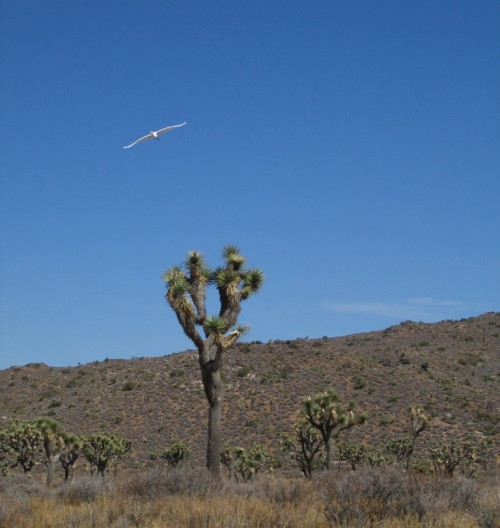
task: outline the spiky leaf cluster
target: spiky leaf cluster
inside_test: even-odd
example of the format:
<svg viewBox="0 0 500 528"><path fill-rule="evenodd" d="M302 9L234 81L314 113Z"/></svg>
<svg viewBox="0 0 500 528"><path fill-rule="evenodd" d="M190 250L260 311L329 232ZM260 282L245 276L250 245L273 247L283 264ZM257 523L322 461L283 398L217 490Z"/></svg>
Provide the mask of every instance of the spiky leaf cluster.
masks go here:
<svg viewBox="0 0 500 528"><path fill-rule="evenodd" d="M240 253L239 248L233 245L228 245L223 250L224 266L211 271L206 265L202 254L196 250L189 252L183 266L176 266L167 270L162 277L167 287L166 299L174 311L186 335L191 338L200 351L204 348L203 341L196 330L197 325L201 325L207 338L211 335L214 342L222 349L226 349L233 345L244 332L244 328L239 327L229 334L225 335L236 323L240 310L241 301L246 299L260 288L264 279L262 271L257 269L245 270L245 259ZM218 291L221 303L221 307L218 316L208 316L205 308L206 289L209 284L214 284Z"/></svg>
<svg viewBox="0 0 500 528"><path fill-rule="evenodd" d="M320 430L325 430L332 429L338 426L346 426L355 422L356 418L353 410L354 406L353 402L350 402L346 410L342 405L336 392L332 388L315 396L309 396L303 400L303 405L305 412L305 417L310 424Z"/></svg>

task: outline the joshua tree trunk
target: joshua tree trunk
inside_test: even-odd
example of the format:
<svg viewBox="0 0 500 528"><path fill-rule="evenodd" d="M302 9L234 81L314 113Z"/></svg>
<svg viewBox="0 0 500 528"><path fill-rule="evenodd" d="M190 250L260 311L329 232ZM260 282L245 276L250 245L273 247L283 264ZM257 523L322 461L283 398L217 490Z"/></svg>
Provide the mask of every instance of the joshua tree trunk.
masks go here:
<svg viewBox="0 0 500 528"><path fill-rule="evenodd" d="M221 422L222 400L224 389L219 371L212 374L213 382L213 397L209 402L208 436L207 451L207 465L213 476L218 476L220 473L221 436Z"/></svg>
<svg viewBox="0 0 500 528"><path fill-rule="evenodd" d="M64 481L67 482L71 482L73 478L75 469L75 466L72 464L65 464L64 466L63 464L64 474Z"/></svg>
<svg viewBox="0 0 500 528"><path fill-rule="evenodd" d="M209 406L207 452L207 466L213 477L220 477L220 460L222 441L221 425L222 407L222 402L224 394L224 386L221 377L220 369L222 365L222 357L223 349L217 346L210 337L204 343L203 349L199 354L199 360L203 384ZM213 351L211 355L209 351Z"/></svg>
<svg viewBox="0 0 500 528"><path fill-rule="evenodd" d="M56 466L58 461L60 457L60 454L55 454L57 455L52 455L48 457L48 465L47 472L46 485L47 487L51 487L53 482L53 478Z"/></svg>

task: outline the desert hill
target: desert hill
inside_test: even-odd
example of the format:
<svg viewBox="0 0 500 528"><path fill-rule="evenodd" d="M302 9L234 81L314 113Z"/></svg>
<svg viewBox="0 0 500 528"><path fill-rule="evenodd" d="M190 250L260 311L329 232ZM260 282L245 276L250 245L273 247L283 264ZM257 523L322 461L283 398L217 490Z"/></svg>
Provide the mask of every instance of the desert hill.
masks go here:
<svg viewBox="0 0 500 528"><path fill-rule="evenodd" d="M225 443L249 446L253 440L265 444L276 456L279 434L290 430L297 417L301 399L333 386L344 402L354 401L358 410L367 412L370 418L366 424L348 431L344 439L361 440L372 445L383 445L384 439L408 434L408 406L420 403L432 417L432 427L422 436L421 449L433 439L454 438L464 439L475 432L492 440L497 455L500 447L499 404L500 344L500 313L488 313L478 317L430 324L407 322L379 331L332 338L240 343L229 351L224 372L226 387L223 421ZM42 415L50 415L78 434L102 431L117 432L132 440L133 446L130 462L140 465L149 463L147 453L160 450L173 439L182 439L192 450L191 462L203 464L206 445L207 406L201 383L196 351L188 350L170 356L124 360L105 360L75 367L57 368L38 363L0 370L0 421L9 418L29 419Z"/></svg>

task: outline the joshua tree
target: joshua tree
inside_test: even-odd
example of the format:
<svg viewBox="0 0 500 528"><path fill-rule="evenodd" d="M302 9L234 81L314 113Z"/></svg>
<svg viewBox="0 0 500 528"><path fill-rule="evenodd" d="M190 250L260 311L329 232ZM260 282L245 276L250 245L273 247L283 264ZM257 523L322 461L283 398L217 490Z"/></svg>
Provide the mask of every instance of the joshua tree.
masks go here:
<svg viewBox="0 0 500 528"><path fill-rule="evenodd" d="M183 267L173 267L167 270L162 277L167 287L166 299L173 310L184 332L193 342L197 348L202 381L209 406L207 458L207 466L213 476L220 477L221 433L221 407L224 389L220 373L224 354L238 339L245 331L245 327L237 326L234 331L226 333L236 325L242 302L259 290L263 282L263 272L258 269L245 270L245 260L237 247L229 245L223 249L224 266L213 270L208 269L201 254L197 251L190 252ZM220 301L220 308L218 316L207 316L206 299L207 287L212 284L217 288ZM201 327L203 338L199 332L197 327Z"/></svg>
<svg viewBox="0 0 500 528"><path fill-rule="evenodd" d="M68 434L60 423L53 419L46 417L42 417L34 420L34 424L40 432L43 440L43 448L46 456L47 470L47 475L46 484L49 488L52 484L54 472L57 464L60 459L62 451L63 451L66 443L66 438Z"/></svg>
<svg viewBox="0 0 500 528"><path fill-rule="evenodd" d="M263 446L254 442L248 450L238 446L225 448L221 454L221 461L228 469L230 479L233 474L238 481L237 474L240 474L245 482L251 480L262 468L269 458Z"/></svg>
<svg viewBox="0 0 500 528"><path fill-rule="evenodd" d="M338 450L339 452L339 460L344 461L349 463L353 471L355 471L358 464L368 459L367 458L367 447L363 444L357 442L351 441L347 441L340 445Z"/></svg>
<svg viewBox="0 0 500 528"><path fill-rule="evenodd" d="M244 448L239 447L235 446L229 446L222 449L221 454L221 461L223 465L227 468L228 472L228 478L230 479L234 476L237 481L236 464L237 460L242 452L244 451Z"/></svg>
<svg viewBox="0 0 500 528"><path fill-rule="evenodd" d="M406 469L410 469L410 466L415 445L417 439L422 432L427 429L429 422L429 418L421 406L417 405L410 408L411 426L411 433L412 437L411 444L411 449L407 459Z"/></svg>
<svg viewBox="0 0 500 528"><path fill-rule="evenodd" d="M326 468L330 470L332 458L332 446L331 439L337 439L340 433L366 421L367 415L363 413L355 415L354 410L354 402L350 403L346 410L342 405L336 392L332 389L328 390L315 396L308 396L303 402L304 417L310 425L318 430L322 437L326 452Z"/></svg>
<svg viewBox="0 0 500 528"><path fill-rule="evenodd" d="M288 453L291 459L296 461L305 477L312 478L312 472L318 465L318 453L324 444L320 434L316 428L312 426L308 421L303 419L294 426L294 437L287 434L282 435L280 442L280 447L281 451Z"/></svg>
<svg viewBox="0 0 500 528"><path fill-rule="evenodd" d="M65 438L64 446L62 447L60 455L60 462L64 470L64 478L65 482L72 479L76 461L78 460L82 447L82 441L78 436L70 432L67 432Z"/></svg>
<svg viewBox="0 0 500 528"><path fill-rule="evenodd" d="M440 441L433 441L429 449L430 459L434 467L436 473L442 473L449 477L452 477L456 468L460 467L467 476L471 477L475 475L475 469L474 465L478 462L478 452L484 449L485 445L476 436L465 441L457 441L456 439Z"/></svg>
<svg viewBox="0 0 500 528"><path fill-rule="evenodd" d="M43 438L40 431L33 422L27 421L19 422L15 420L9 420L0 431L0 448L5 452L15 458L15 463L11 467L21 466L26 474L30 472L43 445Z"/></svg>
<svg viewBox="0 0 500 528"><path fill-rule="evenodd" d="M405 460L404 465L405 469L410 469L412 458L416 442L421 433L428 428L429 418L426 414L421 406L417 405L409 408L410 420L411 427L410 429L411 437L392 439L387 442L386 447L388 451L396 456L397 460L401 466Z"/></svg>
<svg viewBox="0 0 500 528"><path fill-rule="evenodd" d="M98 475L104 476L106 469L113 463L115 463L122 458L131 448L131 442L117 434L111 433L96 433L83 438L82 453L92 466L96 467Z"/></svg>
<svg viewBox="0 0 500 528"><path fill-rule="evenodd" d="M409 466L408 465L408 460L411 454L412 450L412 441L408 438L405 437L401 438L397 438L389 439L386 444L386 448L388 452L395 455L398 463L401 467L406 460L405 467Z"/></svg>
<svg viewBox="0 0 500 528"><path fill-rule="evenodd" d="M161 455L161 457L167 461L169 466L176 467L179 463L190 455L190 451L188 447L181 441L175 441L165 448Z"/></svg>

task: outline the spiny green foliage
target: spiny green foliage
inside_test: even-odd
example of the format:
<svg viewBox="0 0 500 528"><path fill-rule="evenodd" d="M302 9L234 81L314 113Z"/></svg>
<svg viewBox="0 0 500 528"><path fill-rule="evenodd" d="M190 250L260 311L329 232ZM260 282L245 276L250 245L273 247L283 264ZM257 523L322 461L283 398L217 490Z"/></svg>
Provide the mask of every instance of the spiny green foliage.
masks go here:
<svg viewBox="0 0 500 528"><path fill-rule="evenodd" d="M167 287L166 299L176 314L186 334L195 341L195 325L202 325L206 338L211 334L222 335L232 327L234 322L228 311L229 305L239 303L258 291L262 285L264 278L262 271L255 268L248 270L244 269L245 259L235 245L228 245L221 252L226 265L212 270L207 267L200 251L190 251L183 266L175 266L170 268L161 276ZM207 316L205 307L206 287L210 284L214 284L218 289L221 301L221 310L217 316Z"/></svg>
<svg viewBox="0 0 500 528"><path fill-rule="evenodd" d="M124 457L131 447L131 442L118 434L112 433L95 433L91 435L83 437L82 453L92 466L96 467L98 473L103 477L107 468Z"/></svg>
<svg viewBox="0 0 500 528"><path fill-rule="evenodd" d="M65 437L67 433L63 426L57 421L48 417L41 417L35 419L32 423L40 432L42 436L45 451L48 459L54 454L57 453L64 447L65 441Z"/></svg>
<svg viewBox="0 0 500 528"><path fill-rule="evenodd" d="M190 449L180 440L176 440L163 450L161 457L166 460L171 467L175 467L183 460L189 457L190 453Z"/></svg>
<svg viewBox="0 0 500 528"><path fill-rule="evenodd" d="M207 316L203 323L203 327L205 331L206 335L214 334L221 335L225 333L227 329L227 322L219 316Z"/></svg>
<svg viewBox="0 0 500 528"><path fill-rule="evenodd" d="M351 441L348 441L341 444L338 449L339 456L339 460L342 461L348 462L353 470L356 470L356 467L362 462L366 460L367 448L365 445L360 443Z"/></svg>
<svg viewBox="0 0 500 528"><path fill-rule="evenodd" d="M261 444L253 443L249 450L239 446L232 446L224 448L221 453L221 462L225 465L228 470L230 479L233 475L238 481L238 473L246 483L249 480L262 469L269 457L265 449Z"/></svg>

